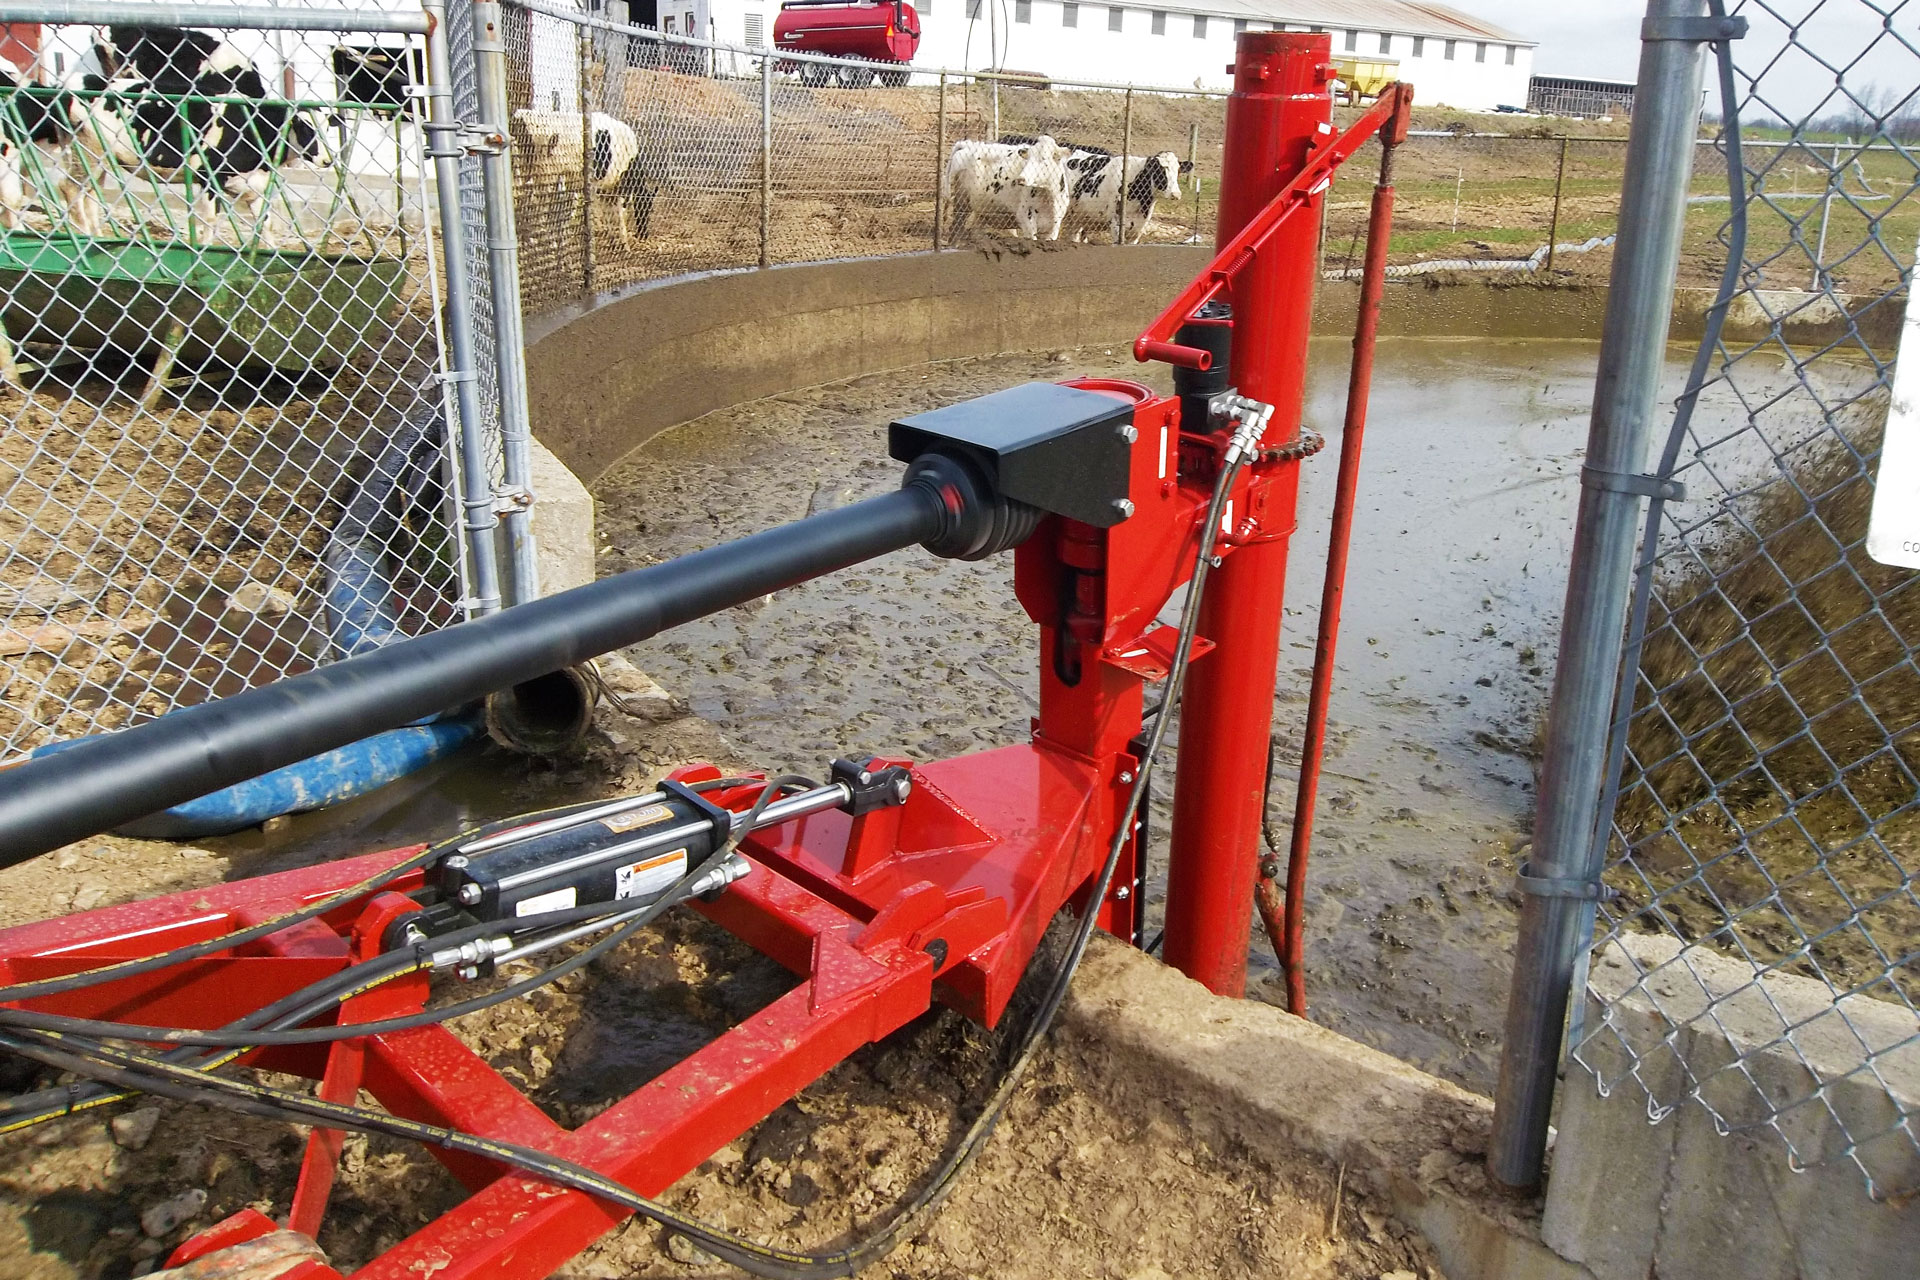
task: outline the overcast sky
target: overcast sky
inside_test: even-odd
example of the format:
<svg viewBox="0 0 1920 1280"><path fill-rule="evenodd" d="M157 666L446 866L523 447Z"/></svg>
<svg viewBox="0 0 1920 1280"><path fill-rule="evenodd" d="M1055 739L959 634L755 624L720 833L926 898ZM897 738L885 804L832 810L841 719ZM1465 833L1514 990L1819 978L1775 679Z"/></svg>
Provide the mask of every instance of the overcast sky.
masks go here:
<svg viewBox="0 0 1920 1280"><path fill-rule="evenodd" d="M1639 54L1639 26L1646 9L1643 0L1452 0L1455 6L1539 42L1534 64L1536 73L1634 80ZM1799 38L1807 49L1834 66L1845 67L1848 88L1875 84L1907 96L1920 84L1920 58L1883 29L1881 16L1868 0L1774 0L1770 8L1791 19L1805 18ZM1749 37L1735 45L1736 64L1749 73L1765 68L1760 94L1784 114L1829 113L1837 104L1820 105L1834 89L1834 74L1806 51L1788 50L1785 26L1757 5L1728 5L1736 12L1745 12L1752 24ZM1877 0L1877 8L1893 10L1892 30L1911 44L1920 45L1920 0Z"/></svg>

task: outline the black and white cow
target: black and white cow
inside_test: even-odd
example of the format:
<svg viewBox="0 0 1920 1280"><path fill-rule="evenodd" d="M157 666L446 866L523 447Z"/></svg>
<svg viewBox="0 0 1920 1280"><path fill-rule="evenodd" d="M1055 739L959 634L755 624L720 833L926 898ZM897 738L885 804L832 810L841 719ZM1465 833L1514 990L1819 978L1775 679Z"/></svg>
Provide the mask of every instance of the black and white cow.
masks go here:
<svg viewBox="0 0 1920 1280"><path fill-rule="evenodd" d="M1119 241L1117 175L1120 171L1113 152L1098 145L1062 142L1070 150L1065 165L1068 174L1070 206L1065 225L1077 243L1094 227L1104 226ZM1125 162L1127 213L1127 228L1132 234L1132 243L1138 243L1152 216L1156 200L1162 193L1175 200L1181 199L1179 176L1191 173L1192 163L1180 160L1174 152L1165 151L1153 156L1127 156ZM1007 134L1000 138L1002 144L1020 144L1034 142L1033 135Z"/></svg>
<svg viewBox="0 0 1920 1280"><path fill-rule="evenodd" d="M1121 242L1120 183L1123 172L1126 226L1130 243L1138 244L1152 218L1157 199L1163 195L1177 201L1181 199L1179 177L1192 169L1171 150L1148 156L1119 157L1107 152L1080 148L1067 157L1070 204L1067 222L1077 243L1094 227L1107 227L1115 243Z"/></svg>
<svg viewBox="0 0 1920 1280"><path fill-rule="evenodd" d="M30 201L25 159L28 149L37 144L56 144L65 138L65 128L56 96L40 88L35 77L0 57L0 226L9 231L18 230L24 225L24 213Z"/></svg>
<svg viewBox="0 0 1920 1280"><path fill-rule="evenodd" d="M239 202L249 219L260 215L274 170L295 161L319 159L324 153L320 128L290 104L272 97L260 72L244 54L215 35L182 28L114 25L97 50L106 77L81 76L64 100L77 166L88 171L75 180L91 190L110 168L195 180L204 215L211 218L216 191Z"/></svg>
<svg viewBox="0 0 1920 1280"><path fill-rule="evenodd" d="M578 113L531 108L514 111L510 124L516 171L530 184L550 187L560 194L577 187L586 173L592 197L612 203L617 211L622 238L630 242L647 237L659 185L649 172L637 133L631 125L604 112L590 112L584 122Z"/></svg>
<svg viewBox="0 0 1920 1280"><path fill-rule="evenodd" d="M975 208L1001 211L1011 216L1017 235L1022 238L1056 240L1069 206L1067 149L1047 134L1017 144L966 140L953 144L946 176L953 213L948 243L956 242Z"/></svg>

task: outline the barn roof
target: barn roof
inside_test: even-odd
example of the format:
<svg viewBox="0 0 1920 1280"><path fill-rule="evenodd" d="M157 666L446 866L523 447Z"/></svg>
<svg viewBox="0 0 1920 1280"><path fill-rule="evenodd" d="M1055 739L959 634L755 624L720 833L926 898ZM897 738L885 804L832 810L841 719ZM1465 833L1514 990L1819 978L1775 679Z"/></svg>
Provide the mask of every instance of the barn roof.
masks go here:
<svg viewBox="0 0 1920 1280"><path fill-rule="evenodd" d="M1334 30L1352 29L1535 46L1537 42L1449 6L1420 0L1144 0L1135 0L1128 6L1222 15L1300 26L1316 26Z"/></svg>

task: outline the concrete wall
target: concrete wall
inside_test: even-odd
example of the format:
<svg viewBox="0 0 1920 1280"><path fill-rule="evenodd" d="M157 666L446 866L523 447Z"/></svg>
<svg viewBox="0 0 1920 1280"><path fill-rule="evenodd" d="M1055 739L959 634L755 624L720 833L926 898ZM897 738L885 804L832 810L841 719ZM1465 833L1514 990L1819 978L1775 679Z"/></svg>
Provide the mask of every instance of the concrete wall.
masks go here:
<svg viewBox="0 0 1920 1280"><path fill-rule="evenodd" d="M558 316L530 326L529 369L531 418L541 441L590 486L612 463L662 429L725 406L804 386L934 361L994 353L1128 341L1206 261L1206 251L1182 247L1089 246L1070 251L997 252L959 251L736 272L662 282L576 317Z"/></svg>
<svg viewBox="0 0 1920 1280"><path fill-rule="evenodd" d="M804 386L942 360L1016 351L1128 342L1209 259L1208 249L1183 246L1082 246L950 251L709 274L651 283L599 304L530 321L529 369L533 423L542 442L590 486L618 459L661 430L723 407ZM1382 332L1391 336L1599 338L1609 293L1605 287L1547 288L1502 277L1446 282L1430 277L1390 284L1383 304ZM1356 281L1322 282L1316 298L1316 332L1350 333L1359 295ZM1672 332L1676 341L1697 338L1710 295L1705 290L1680 290ZM1828 341L1844 329L1844 316L1809 306L1800 313L1794 341ZM1862 321L1865 337L1891 345L1898 310L1882 306ZM1763 315L1731 318L1729 337L1758 337L1765 329Z"/></svg>
<svg viewBox="0 0 1920 1280"><path fill-rule="evenodd" d="M1781 973L1758 978L1749 964L1664 937L1629 937L1595 957L1590 985L1589 1026L1603 1028L1567 1069L1542 1231L1546 1243L1600 1280L1718 1280L1849 1280L1914 1276L1920 1252L1920 1158L1910 1129L1920 1110L1920 1020L1904 1005L1854 995L1836 1003L1826 983ZM1697 1088L1736 1132L1721 1133L1708 1109L1689 1100L1650 1121L1649 1094L1669 1107ZM1863 1171L1871 1171L1882 1199L1870 1199ZM1783 1135L1805 1168L1792 1169ZM1594 1072L1615 1084L1602 1096Z"/></svg>

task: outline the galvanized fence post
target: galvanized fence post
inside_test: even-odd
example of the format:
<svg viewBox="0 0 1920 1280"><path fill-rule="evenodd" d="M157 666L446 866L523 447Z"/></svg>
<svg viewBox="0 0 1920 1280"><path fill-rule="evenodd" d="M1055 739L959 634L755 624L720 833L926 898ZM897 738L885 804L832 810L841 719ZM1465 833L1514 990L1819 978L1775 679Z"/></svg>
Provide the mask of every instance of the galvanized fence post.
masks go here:
<svg viewBox="0 0 1920 1280"><path fill-rule="evenodd" d="M473 5L475 70L482 120L494 135L481 155L486 211L488 264L495 319L495 357L500 400L504 520L509 542L508 604L519 604L539 597L540 589L531 524L531 434L511 171L506 128L510 115L502 7L498 0L481 0Z"/></svg>
<svg viewBox="0 0 1920 1280"><path fill-rule="evenodd" d="M1199 126L1198 121L1190 123L1187 161L1190 186L1193 199L1192 230L1191 240L1195 242L1199 240L1201 220L1200 193L1197 158Z"/></svg>
<svg viewBox="0 0 1920 1280"><path fill-rule="evenodd" d="M758 264L762 269L770 265L772 205L772 146L773 136L772 113L772 58L763 54L760 60L761 80L760 110L761 120L759 236Z"/></svg>
<svg viewBox="0 0 1920 1280"><path fill-rule="evenodd" d="M433 164L445 279L445 328L449 367L446 373L456 411L463 524L469 568L469 612L478 616L498 611L502 604L495 534L497 526L480 401L474 343L474 307L468 282L465 232L459 208L459 160L462 154L454 105L444 0L422 0L432 25L427 36L427 150Z"/></svg>
<svg viewBox="0 0 1920 1280"><path fill-rule="evenodd" d="M1126 206L1127 189L1126 166L1132 143L1132 123L1133 91L1130 86L1125 93L1123 108L1123 134L1117 184L1116 209L1116 234L1114 244L1125 244L1127 229Z"/></svg>
<svg viewBox="0 0 1920 1280"><path fill-rule="evenodd" d="M1561 135L1556 180L1544 268L1550 277L1554 267L1559 228L1561 217L1564 181L1568 156L1569 138L1565 135Z"/></svg>
<svg viewBox="0 0 1920 1280"><path fill-rule="evenodd" d="M1843 180L1841 170L1841 145L1835 144L1832 151L1832 157L1822 198L1821 215L1814 257L1813 270L1809 290L1817 292L1823 289L1826 275L1824 263L1835 183Z"/></svg>
<svg viewBox="0 0 1920 1280"><path fill-rule="evenodd" d="M1705 0L1649 0L1619 224L1548 723L1532 858L1519 871L1524 893L1487 1167L1495 1181L1512 1188L1532 1187L1540 1178L1573 972L1601 870L1596 834L1642 500L1654 491L1644 472L1664 362L1702 88L1701 23Z"/></svg>
<svg viewBox="0 0 1920 1280"><path fill-rule="evenodd" d="M947 148L947 74L942 70L938 83L937 135L935 157L935 181L932 247L937 251L941 245L941 230L944 223L946 190Z"/></svg>
<svg viewBox="0 0 1920 1280"><path fill-rule="evenodd" d="M581 132L581 167L582 301L590 303L595 295L594 280L593 156L591 108L587 87L590 64L591 30L583 26L577 35L577 91Z"/></svg>

